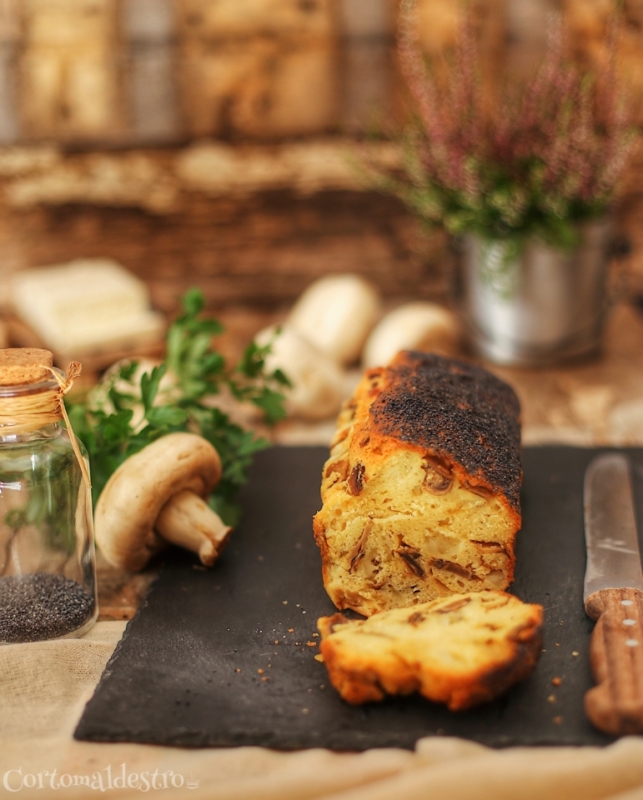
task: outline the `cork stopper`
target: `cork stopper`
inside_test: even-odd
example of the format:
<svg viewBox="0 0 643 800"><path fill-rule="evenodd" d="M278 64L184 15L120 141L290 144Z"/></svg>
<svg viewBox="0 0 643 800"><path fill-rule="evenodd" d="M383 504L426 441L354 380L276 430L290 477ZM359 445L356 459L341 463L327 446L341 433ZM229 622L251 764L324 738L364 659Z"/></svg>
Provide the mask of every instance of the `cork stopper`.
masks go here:
<svg viewBox="0 0 643 800"><path fill-rule="evenodd" d="M48 368L53 366L53 354L48 350L36 348L8 348L0 350L0 386L23 385L50 380L52 376Z"/></svg>

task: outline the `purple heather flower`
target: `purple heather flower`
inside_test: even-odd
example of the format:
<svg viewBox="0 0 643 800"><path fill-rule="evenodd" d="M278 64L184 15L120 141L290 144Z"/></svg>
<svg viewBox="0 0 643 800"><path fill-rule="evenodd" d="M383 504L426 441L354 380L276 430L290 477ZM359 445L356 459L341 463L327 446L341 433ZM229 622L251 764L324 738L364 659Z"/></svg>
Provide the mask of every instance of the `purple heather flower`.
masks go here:
<svg viewBox="0 0 643 800"><path fill-rule="evenodd" d="M408 175L412 185L429 191L446 224L455 204L482 219L488 211L498 214L503 225L519 231L533 210L563 218L572 206L577 216L589 216L608 203L634 145L624 93L617 79L616 54L619 37L618 22L611 21L607 34L608 60L602 74L591 77L565 58L565 27L560 18L551 18L546 50L541 67L518 95L504 92L490 107L480 81L480 56L470 13L465 13L449 66L442 74L428 66L420 46L416 0L401 0L397 47L403 74L414 100L419 122L411 141L418 168Z"/></svg>

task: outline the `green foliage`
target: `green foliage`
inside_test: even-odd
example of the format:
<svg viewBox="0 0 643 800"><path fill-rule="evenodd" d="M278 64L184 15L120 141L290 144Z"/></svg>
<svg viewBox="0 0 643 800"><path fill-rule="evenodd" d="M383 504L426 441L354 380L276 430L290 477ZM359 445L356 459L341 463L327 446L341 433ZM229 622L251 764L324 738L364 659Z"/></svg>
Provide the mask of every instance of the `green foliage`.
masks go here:
<svg viewBox="0 0 643 800"><path fill-rule="evenodd" d="M236 524L240 512L233 499L245 481L254 453L268 446L268 442L236 424L219 408L213 406L211 399L226 389L239 401L251 402L262 411L267 422L272 424L285 416L282 389L290 384L281 370L266 372L266 357L270 351L270 344L262 348L251 342L236 366L229 368L221 354L212 348L212 338L224 330L218 320L202 318L204 303L201 291L192 289L182 299L183 312L168 330L166 362L137 378L138 362L128 362L113 377L105 398L97 403L88 402L71 406L69 414L75 433L85 444L90 460L94 504L108 479L120 464L155 440L171 432L186 431L200 434L215 447L222 461L223 476L209 503L228 524ZM172 389L161 391L161 382L166 373L173 378ZM133 407L138 403L142 404L143 419L135 424Z"/></svg>
<svg viewBox="0 0 643 800"><path fill-rule="evenodd" d="M518 253L528 238L535 237L553 246L571 250L579 241L579 224L602 216L606 211L612 196L584 198L557 193L545 184L545 164L537 157L524 159L517 170L515 163L512 170L488 160L469 158L468 168L475 177L477 190L472 192L437 181L421 162L411 140L404 152L404 178L389 176L379 184L382 190L396 194L429 226L442 226L452 236L475 234L487 241L504 240L512 254Z"/></svg>

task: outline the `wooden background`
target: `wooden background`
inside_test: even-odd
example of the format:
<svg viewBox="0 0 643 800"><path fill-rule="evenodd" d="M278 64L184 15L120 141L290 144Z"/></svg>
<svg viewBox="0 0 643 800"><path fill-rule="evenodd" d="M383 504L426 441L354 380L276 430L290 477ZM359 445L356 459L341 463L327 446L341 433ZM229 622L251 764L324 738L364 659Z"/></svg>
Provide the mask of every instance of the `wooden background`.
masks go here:
<svg viewBox="0 0 643 800"><path fill-rule="evenodd" d="M379 286L390 303L417 297L445 299L449 263L442 236L427 235L396 200L369 192L351 172L351 139L401 116L403 90L394 58L396 0L0 0L0 282L15 270L89 256L113 256L149 284L154 305L171 315L181 292L195 284L204 290L210 307L246 335L287 307L306 285L322 274L350 271L367 275ZM599 64L605 56L601 38L613 6L609 0L473 0L486 69L494 75L526 75L542 54L550 11L565 10L577 57ZM643 266L640 254L642 157L638 158L625 184L616 215L626 254L619 267L627 292L643 290ZM422 40L428 53L438 54L453 45L462 6L453 0L419 0ZM643 77L643 0L625 0L621 63L637 97Z"/></svg>

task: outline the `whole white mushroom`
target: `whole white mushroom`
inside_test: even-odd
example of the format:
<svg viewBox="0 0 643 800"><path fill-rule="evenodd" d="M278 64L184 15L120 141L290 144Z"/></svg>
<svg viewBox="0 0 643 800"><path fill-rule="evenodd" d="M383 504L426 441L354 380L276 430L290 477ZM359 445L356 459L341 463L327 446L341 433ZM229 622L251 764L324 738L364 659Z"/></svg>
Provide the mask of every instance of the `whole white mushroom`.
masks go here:
<svg viewBox="0 0 643 800"><path fill-rule="evenodd" d="M262 330L254 339L260 346L271 342L271 350L266 360L267 371L278 369L282 370L293 386L284 390L286 398L286 410L289 415L312 421L324 419L334 415L338 412L345 394L345 375L342 369L330 358L303 337L291 325L285 324L277 335L276 325Z"/></svg>
<svg viewBox="0 0 643 800"><path fill-rule="evenodd" d="M461 334L459 323L455 315L447 309L435 303L418 301L401 305L382 318L373 330L365 343L362 358L363 368L369 368L386 365L402 350L420 350L450 356L457 354Z"/></svg>
<svg viewBox="0 0 643 800"><path fill-rule="evenodd" d="M356 274L345 274L324 277L316 281L304 291L293 307L288 318L288 324L320 351L341 365L347 365L358 360L366 338L376 322L381 311L381 302L378 292L371 283Z"/></svg>
<svg viewBox="0 0 643 800"><path fill-rule="evenodd" d="M151 374L153 369L162 363L148 358L126 358L116 362L105 372L99 383L94 386L88 394L87 401L90 410L100 410L107 414L113 414L115 409L109 395L110 390L114 389L122 396L132 397L129 401L123 401L124 405L132 410L133 414L131 424L132 429L138 430L145 425L144 410L140 392L140 385L141 377L145 374ZM167 371L161 379L154 405L163 405L177 400L180 395L176 377L173 373ZM128 366L134 362L137 364L129 380L124 380L119 377L122 368Z"/></svg>
<svg viewBox="0 0 643 800"><path fill-rule="evenodd" d="M110 477L98 500L95 513L95 532L97 545L107 560L113 565L129 571L139 571L157 551L172 543L197 553L204 565L211 566L216 560L232 531L207 504L206 499L219 482L222 472L221 461L215 448L206 440L196 434L177 432L161 437L124 461Z"/></svg>

